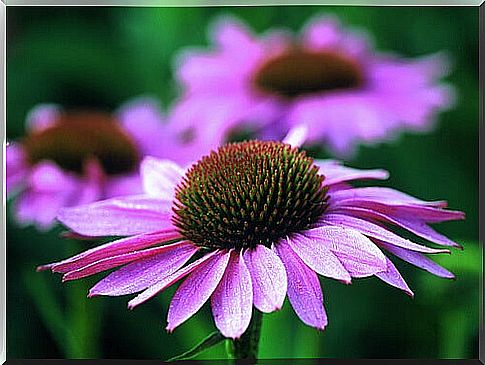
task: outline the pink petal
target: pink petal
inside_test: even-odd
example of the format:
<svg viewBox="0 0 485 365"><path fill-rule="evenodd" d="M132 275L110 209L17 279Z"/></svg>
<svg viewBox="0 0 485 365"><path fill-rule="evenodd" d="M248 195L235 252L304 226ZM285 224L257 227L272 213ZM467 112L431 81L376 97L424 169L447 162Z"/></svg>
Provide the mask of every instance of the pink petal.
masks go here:
<svg viewBox="0 0 485 365"><path fill-rule="evenodd" d="M19 189L21 185L25 183L25 178L29 170L24 151L21 145L17 143L8 143L5 150L6 182L6 187L7 195L11 194L15 190Z"/></svg>
<svg viewBox="0 0 485 365"><path fill-rule="evenodd" d="M135 293L145 289L153 285L176 272L198 251L198 247L186 241L153 249L159 252L149 257L131 263L115 271L99 282L90 290L89 296L102 295L116 296Z"/></svg>
<svg viewBox="0 0 485 365"><path fill-rule="evenodd" d="M431 207L426 206L408 205L400 205L402 206L391 207L386 211L396 212L396 214L400 214L413 215L418 218L428 223L438 223L446 221L465 219L465 213L460 211L447 210Z"/></svg>
<svg viewBox="0 0 485 365"><path fill-rule="evenodd" d="M129 135L133 137L142 151L144 155L154 155L159 156L158 152L163 144L163 140L167 137L165 133L165 127L159 103L154 97L143 96L131 100L124 104L116 113L123 127Z"/></svg>
<svg viewBox="0 0 485 365"><path fill-rule="evenodd" d="M222 50L227 52L237 59L243 62L244 58L240 59L240 57L244 57L249 54L250 55L258 51L258 47L257 42L249 28L241 21L234 17L225 15L218 18L212 25L209 32L210 33L210 37Z"/></svg>
<svg viewBox="0 0 485 365"><path fill-rule="evenodd" d="M83 183L78 195L77 200L75 205L87 204L101 199L103 191L107 177L100 163L97 159L93 158L86 161L83 168Z"/></svg>
<svg viewBox="0 0 485 365"><path fill-rule="evenodd" d="M382 227L365 220L342 214L325 214L321 222L324 224L334 225L343 227L352 228L369 237L384 241L393 244L393 245L411 250L426 253L449 253L449 250L445 249L435 249L417 244L401 237Z"/></svg>
<svg viewBox="0 0 485 365"><path fill-rule="evenodd" d="M387 269L386 258L379 248L368 238L354 229L332 226L323 226L305 232L306 236L312 238L315 245L319 245L325 247L333 253L352 277L366 277Z"/></svg>
<svg viewBox="0 0 485 365"><path fill-rule="evenodd" d="M301 125L296 126L291 129L283 140L282 142L290 145L293 147L299 147L305 142L308 132L308 127L305 125L301 124Z"/></svg>
<svg viewBox="0 0 485 365"><path fill-rule="evenodd" d="M155 198L172 201L174 197L176 185L180 182L185 172L182 168L172 161L168 160L162 160L151 157L146 157L142 162L140 168L144 190L149 195Z"/></svg>
<svg viewBox="0 0 485 365"><path fill-rule="evenodd" d="M287 290L287 278L285 269L279 257L271 250L263 245L257 245L255 249L247 250L243 256L251 277L253 293L254 306L262 312L267 313L281 309L285 299Z"/></svg>
<svg viewBox="0 0 485 365"><path fill-rule="evenodd" d="M174 230L167 230L162 232L158 232L153 234L147 234L139 235L118 240L93 248L67 259L51 265L53 272L66 273L70 271L76 270L100 260L152 246L159 243L165 242L169 242L173 240L180 240L181 238L180 234Z"/></svg>
<svg viewBox="0 0 485 365"><path fill-rule="evenodd" d="M345 35L340 31L340 23L338 19L333 17L319 17L312 20L308 23L303 31L303 37L302 41L308 48L319 48L338 47L342 39Z"/></svg>
<svg viewBox="0 0 485 365"><path fill-rule="evenodd" d="M373 179L387 179L389 175L387 171L379 169L367 170L360 170L347 167L341 165L337 162L332 160L314 160L315 165L317 165L320 169L320 173L325 175L325 179L323 183L326 186L352 180Z"/></svg>
<svg viewBox="0 0 485 365"><path fill-rule="evenodd" d="M229 262L223 276L213 294L211 300L212 312L216 326L223 335L228 338L237 339L245 332L249 325L252 313L253 295L251 279L249 271L244 261L239 253L232 251Z"/></svg>
<svg viewBox="0 0 485 365"><path fill-rule="evenodd" d="M288 297L293 308L300 319L307 325L323 330L327 324L327 317L323 305L323 296L319 280L315 272L308 267L298 256L285 241L281 240L275 247L276 252L284 264L288 278Z"/></svg>
<svg viewBox="0 0 485 365"><path fill-rule="evenodd" d="M140 173L139 175L138 171L135 173L113 177L106 181L105 186L105 199L112 198L121 196L138 195L144 194L144 190L143 188Z"/></svg>
<svg viewBox="0 0 485 365"><path fill-rule="evenodd" d="M61 114L61 110L59 106L55 104L39 104L31 110L28 114L26 118L26 124L29 131L34 132L39 132L54 125Z"/></svg>
<svg viewBox="0 0 485 365"><path fill-rule="evenodd" d="M444 208L448 204L444 201L424 201L394 189L383 187L364 187L360 188L355 188L332 192L332 201L336 204L344 204L348 201L355 201L353 200L375 202L386 204L401 205L415 204L418 205L426 205Z"/></svg>
<svg viewBox="0 0 485 365"><path fill-rule="evenodd" d="M398 247L392 245L384 242L378 241L377 244L391 253L405 261L412 264L433 274L440 277L452 279L455 277L452 273L447 270L420 253L408 250Z"/></svg>
<svg viewBox="0 0 485 365"><path fill-rule="evenodd" d="M349 206L335 209L336 213L341 213L361 218L369 218L377 220L384 221L397 225L419 236L437 244L461 248L461 246L444 236L435 231L430 227L420 220L412 216L407 216L403 214L399 216L393 216L385 214L369 209L353 207Z"/></svg>
<svg viewBox="0 0 485 365"><path fill-rule="evenodd" d="M133 196L114 198L77 207L61 209L57 217L61 222L72 230L83 235L92 236L126 236L159 231L172 227L171 219L172 215L171 203L164 200L152 198L141 195L139 196Z"/></svg>
<svg viewBox="0 0 485 365"><path fill-rule="evenodd" d="M339 260L336 255L332 253L325 243L324 245L316 239L300 235L295 235L288 239L287 242L295 253L314 271L321 275L339 280L349 285L351 281L351 276Z"/></svg>
<svg viewBox="0 0 485 365"><path fill-rule="evenodd" d="M37 164L32 168L28 176L25 177L26 189L15 204L14 208L17 221L22 224L35 224L38 229L44 230L49 229L56 223L55 218L61 208L75 204L79 196L79 192L83 190L84 184L82 180L72 174L66 173L54 163L45 161Z"/></svg>
<svg viewBox="0 0 485 365"><path fill-rule="evenodd" d="M172 331L178 326L197 312L209 298L212 294L221 280L229 262L230 252L221 253L215 256L202 264L187 277L177 290L171 302L168 313L168 318L167 331Z"/></svg>
<svg viewBox="0 0 485 365"><path fill-rule="evenodd" d="M159 260L163 260L178 253L182 255L186 253L193 255L197 250L195 246L186 242L179 242L177 243L138 251L134 251L127 253L106 258L95 262L83 267L82 268L67 272L63 277L63 281L67 281L74 280L95 274L104 271L135 261L143 264L149 261L156 256ZM118 277L118 274L113 276ZM116 273L120 271L119 269Z"/></svg>
<svg viewBox="0 0 485 365"><path fill-rule="evenodd" d="M387 265L387 271L376 273L375 275L383 281L393 286L406 292L409 296L413 297L414 294L405 281L397 269L391 261L386 257Z"/></svg>
<svg viewBox="0 0 485 365"><path fill-rule="evenodd" d="M22 192L22 194L14 204L14 211L15 219L22 225L34 224L40 230L44 231L52 228L56 223L56 216L59 210L68 203L71 194L58 194L50 192L48 193L29 191Z"/></svg>
<svg viewBox="0 0 485 365"><path fill-rule="evenodd" d="M345 195L344 191L332 192L331 203L332 206L351 206L372 209L372 210L395 216L412 216L426 222L435 223L452 220L463 219L465 218L465 214L460 211L446 210L441 208L446 206L446 202L423 202L424 204L413 202L408 203L404 202L394 201L391 199L386 200L385 198L369 200L358 198L348 198L340 199L342 195ZM346 189L350 191L346 193L350 197L352 189ZM338 194L342 192L344 194Z"/></svg>
<svg viewBox="0 0 485 365"><path fill-rule="evenodd" d="M163 290L176 282L200 267L201 269L207 268L207 265L211 266L217 265L217 262L220 261L222 255L220 251L213 251L183 268L177 271L171 275L161 280L155 284L149 287L144 291L138 295L128 303L128 308L131 309L141 304L159 293Z"/></svg>
<svg viewBox="0 0 485 365"><path fill-rule="evenodd" d="M81 181L72 175L67 173L56 164L49 161L44 161L35 165L32 169L28 180L30 189L36 192L50 193L48 192L56 193L60 193L76 189Z"/></svg>

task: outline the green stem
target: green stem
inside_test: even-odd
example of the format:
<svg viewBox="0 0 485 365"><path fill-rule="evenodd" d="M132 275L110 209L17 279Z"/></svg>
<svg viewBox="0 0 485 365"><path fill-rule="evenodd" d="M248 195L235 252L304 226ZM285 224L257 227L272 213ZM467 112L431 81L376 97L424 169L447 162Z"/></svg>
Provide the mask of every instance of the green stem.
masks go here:
<svg viewBox="0 0 485 365"><path fill-rule="evenodd" d="M101 301L89 300L86 296L93 280L85 279L70 284L66 291L67 298L66 319L70 329L66 339L67 346L67 358L76 359L96 358L100 356L99 341L101 326ZM74 242L73 246L76 248L72 251L78 252L81 248L79 242Z"/></svg>
<svg viewBox="0 0 485 365"><path fill-rule="evenodd" d="M261 330L262 320L262 313L254 308L251 321L248 328L244 334L238 339L231 341L228 349L230 354L233 358L238 359L257 359L259 346L259 342Z"/></svg>

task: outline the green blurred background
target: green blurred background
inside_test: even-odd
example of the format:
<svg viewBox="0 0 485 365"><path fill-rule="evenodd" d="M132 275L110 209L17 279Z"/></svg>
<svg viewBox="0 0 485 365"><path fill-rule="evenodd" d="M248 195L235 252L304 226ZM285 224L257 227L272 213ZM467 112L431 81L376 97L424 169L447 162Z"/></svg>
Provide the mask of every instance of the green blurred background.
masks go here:
<svg viewBox="0 0 485 365"><path fill-rule="evenodd" d="M438 278L398 260L394 260L416 295L414 299L374 278L357 280L349 287L327 279L322 280L329 325L322 334L298 321L287 300L282 311L264 316L260 354L261 358L324 357L353 358L478 358L478 343L481 265L482 257L478 234L478 8L323 7L305 7L157 8L8 7L7 12L7 138L13 139L23 135L25 115L37 102L54 102L70 107L84 106L112 110L128 99L143 94L156 95L167 108L178 93L172 72L174 55L183 47L207 45L206 26L221 13L231 13L243 18L259 33L276 25L298 30L315 13L332 13L338 15L344 23L365 28L374 36L376 48L414 57L446 49L453 59L453 72L447 79L457 87L458 99L455 109L440 115L436 130L429 135L403 134L395 143L363 148L348 164L359 168L381 167L391 171L391 178L385 184L425 199L446 199L451 208L466 211L466 221L443 223L437 229L464 245L465 249L435 259L456 273L456 282ZM86 298L87 288L104 275L79 282L60 284L60 276L35 272L36 265L59 260L90 245L60 238L61 227L44 234L32 228L19 229L9 217L7 223L7 354L8 358L169 358L189 348L215 329L208 305L171 335L164 331L168 306L174 287L131 312L125 307L129 298ZM200 355L200 359L225 358L225 345L221 344Z"/></svg>

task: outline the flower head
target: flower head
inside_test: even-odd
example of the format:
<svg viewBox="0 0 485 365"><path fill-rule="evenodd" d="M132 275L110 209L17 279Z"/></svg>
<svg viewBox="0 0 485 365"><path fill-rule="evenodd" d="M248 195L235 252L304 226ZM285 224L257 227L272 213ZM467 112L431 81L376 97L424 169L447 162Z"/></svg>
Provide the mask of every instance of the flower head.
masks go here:
<svg viewBox="0 0 485 365"><path fill-rule="evenodd" d="M375 276L409 294L414 295L384 251L439 276L453 278L452 274L424 255L450 251L425 246L406 239L393 232L393 227L404 228L417 236L445 246L459 246L435 231L426 224L464 218L463 212L447 210L445 201L426 202L392 189L383 187L351 187L350 180L385 179L389 175L383 170L356 170L331 160L313 160L300 149L281 142L263 141L250 141L224 145L203 158L186 170L171 161L147 157L140 167L146 194L115 198L78 207L61 209L58 219L78 234L90 236L127 236L62 261L39 267L64 274L63 280L75 280L104 271L118 268L92 287L88 296L102 295L115 296L140 293L129 302L129 308L134 308L183 278L170 304L167 329L171 331L192 316L210 299L215 324L224 336L237 339L244 333L250 322L253 305L263 313L281 309L286 295L299 318L308 325L322 329L328 324L318 274L349 284L353 278Z"/></svg>
<svg viewBox="0 0 485 365"><path fill-rule="evenodd" d="M57 105L43 104L34 108L27 117L27 134L19 141L7 145L7 192L9 196L20 192L15 205L16 218L21 224L33 223L42 229L51 228L59 207L72 206L120 195L142 193L142 188L138 168L142 158L148 154L160 157L168 157L183 163L191 162L198 152L196 143L185 143L178 138L170 126L162 123L162 117L155 100L148 98L138 98L126 104L113 114L90 110L64 111Z"/></svg>
<svg viewBox="0 0 485 365"><path fill-rule="evenodd" d="M350 156L358 144L373 144L390 139L401 130L423 131L429 129L437 112L449 108L453 101L453 88L437 81L448 72L447 59L443 53L411 60L376 52L363 32L345 29L335 17L315 17L305 27L298 38L286 32L277 29L257 37L241 22L231 18L223 18L216 23L211 32L212 49L187 52L181 56L177 65L177 76L186 91L175 105L171 118L180 130L190 130L199 135L226 141L232 132L245 126L254 132L259 138L279 139L293 127L302 124L309 128L308 144L323 142L333 153L342 157Z"/></svg>

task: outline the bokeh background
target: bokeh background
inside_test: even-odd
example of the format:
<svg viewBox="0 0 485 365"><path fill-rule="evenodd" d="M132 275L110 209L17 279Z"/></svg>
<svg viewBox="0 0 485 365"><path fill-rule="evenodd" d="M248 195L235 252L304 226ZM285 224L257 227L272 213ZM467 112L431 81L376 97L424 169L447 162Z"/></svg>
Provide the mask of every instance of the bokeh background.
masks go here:
<svg viewBox="0 0 485 365"><path fill-rule="evenodd" d="M299 322L287 300L282 311L264 316L260 354L264 358L321 357L358 358L478 358L478 345L481 263L481 249L478 243L478 8L405 7L304 7L158 8L8 7L7 15L7 139L22 137L26 113L38 102L54 102L69 107L85 107L112 110L133 96L155 95L167 109L179 91L173 79L174 56L184 47L207 45L207 25L220 14L233 14L245 20L259 33L277 25L297 30L315 13L331 13L339 16L344 23L364 28L373 35L377 48L410 57L446 50L453 60L453 73L446 79L457 87L457 106L440 116L432 134L402 134L395 143L363 148L348 164L360 168L381 167L391 171L391 178L383 183L424 199L447 199L451 208L466 211L467 220L440 224L438 230L463 244L466 250L435 258L457 275L455 282L438 278L395 259L396 263L416 295L414 299L374 278L356 280L350 287L322 278L329 326L321 333ZM131 312L125 307L129 298L86 298L87 290L102 274L91 280L61 284L59 276L34 272L37 265L62 259L85 248L90 244L60 238L61 227L42 234L33 228L18 228L8 214L7 223L7 358L169 358L191 347L215 329L208 305L171 335L164 331L168 306L174 287ZM200 354L199 359L225 358L224 343ZM325 157L325 151L314 150L313 155Z"/></svg>

